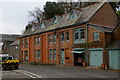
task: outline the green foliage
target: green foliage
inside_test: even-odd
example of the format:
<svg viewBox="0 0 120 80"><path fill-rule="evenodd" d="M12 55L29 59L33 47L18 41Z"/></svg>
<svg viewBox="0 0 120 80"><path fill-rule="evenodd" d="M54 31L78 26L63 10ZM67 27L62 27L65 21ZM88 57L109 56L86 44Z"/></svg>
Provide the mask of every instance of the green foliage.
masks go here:
<svg viewBox="0 0 120 80"><path fill-rule="evenodd" d="M54 2L46 2L46 5L44 7L44 12L43 13L47 20L48 19L49 19L53 17L57 14L64 14L64 9L62 5L58 3Z"/></svg>
<svg viewBox="0 0 120 80"><path fill-rule="evenodd" d="M120 19L120 11L116 11L116 12Z"/></svg>
<svg viewBox="0 0 120 80"><path fill-rule="evenodd" d="M110 4L114 11L116 11L116 8L119 8L120 4L120 0L119 2L110 2Z"/></svg>
<svg viewBox="0 0 120 80"><path fill-rule="evenodd" d="M114 11L116 11L117 3L118 2L110 2L110 4Z"/></svg>

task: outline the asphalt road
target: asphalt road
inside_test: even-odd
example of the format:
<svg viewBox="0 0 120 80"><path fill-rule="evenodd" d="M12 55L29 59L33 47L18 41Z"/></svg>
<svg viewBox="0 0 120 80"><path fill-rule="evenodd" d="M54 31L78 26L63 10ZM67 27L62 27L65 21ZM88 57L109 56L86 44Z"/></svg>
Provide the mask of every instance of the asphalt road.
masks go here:
<svg viewBox="0 0 120 80"><path fill-rule="evenodd" d="M78 67L70 67L66 66L68 67L64 66L66 67L56 66L47 66L39 65L35 65L21 64L19 69L17 70L3 70L2 73L2 80L4 80L11 79L11 80L15 79L19 80L17 79L21 80L26 79L28 80L33 79L38 79L39 77L39 80L41 79L54 78L76 78L74 79L81 78L112 78L110 79L114 78L118 78L118 72L113 70L109 70L93 69L89 69Z"/></svg>

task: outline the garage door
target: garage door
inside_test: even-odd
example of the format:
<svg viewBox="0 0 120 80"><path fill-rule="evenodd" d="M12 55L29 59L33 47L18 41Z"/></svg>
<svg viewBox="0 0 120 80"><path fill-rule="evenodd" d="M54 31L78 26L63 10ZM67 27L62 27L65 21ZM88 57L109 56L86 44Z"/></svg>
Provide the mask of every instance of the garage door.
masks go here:
<svg viewBox="0 0 120 80"><path fill-rule="evenodd" d="M102 60L103 60L102 51L90 51L90 66L101 66Z"/></svg>
<svg viewBox="0 0 120 80"><path fill-rule="evenodd" d="M110 68L113 69L120 69L120 64L117 63L120 62L120 58L119 60L120 56L119 51L120 53L120 50L109 50L109 56ZM119 55L118 55L118 54L119 54Z"/></svg>

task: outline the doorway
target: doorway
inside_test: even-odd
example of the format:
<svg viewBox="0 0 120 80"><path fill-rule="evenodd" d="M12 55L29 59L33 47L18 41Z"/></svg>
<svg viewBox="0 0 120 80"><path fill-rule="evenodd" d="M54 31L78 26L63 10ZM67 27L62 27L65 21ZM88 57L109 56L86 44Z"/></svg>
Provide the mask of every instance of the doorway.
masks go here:
<svg viewBox="0 0 120 80"><path fill-rule="evenodd" d="M83 66L84 56L84 52L80 53L73 53L74 57L74 65L77 66Z"/></svg>
<svg viewBox="0 0 120 80"><path fill-rule="evenodd" d="M64 49L61 49L61 65L64 65L65 63L65 54Z"/></svg>

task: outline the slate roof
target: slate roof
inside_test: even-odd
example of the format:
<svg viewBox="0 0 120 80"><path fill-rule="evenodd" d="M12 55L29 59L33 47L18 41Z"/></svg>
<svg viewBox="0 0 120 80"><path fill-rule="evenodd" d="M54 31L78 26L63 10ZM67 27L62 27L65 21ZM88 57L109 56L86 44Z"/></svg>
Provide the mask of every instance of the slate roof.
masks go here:
<svg viewBox="0 0 120 80"><path fill-rule="evenodd" d="M21 43L19 42L21 41L17 40L15 41L9 45L13 46L18 45Z"/></svg>
<svg viewBox="0 0 120 80"><path fill-rule="evenodd" d="M90 26L91 27L101 32L106 32L111 33L114 29L114 27L103 26L101 25L89 24Z"/></svg>
<svg viewBox="0 0 120 80"><path fill-rule="evenodd" d="M56 19L57 17L58 22L61 22L61 20L63 17L63 15L55 15Z"/></svg>
<svg viewBox="0 0 120 80"><path fill-rule="evenodd" d="M101 3L97 3L87 7L81 9L82 11L82 15L81 13L80 17L76 22L76 23L80 23L84 22L89 21L94 14L102 7L105 2L99 2Z"/></svg>
<svg viewBox="0 0 120 80"><path fill-rule="evenodd" d="M32 34L31 29L32 28L28 29L19 37L27 36Z"/></svg>
<svg viewBox="0 0 120 80"><path fill-rule="evenodd" d="M15 41L16 39L17 38L18 38L22 35L12 34L0 34L0 40L1 42L6 41Z"/></svg>
<svg viewBox="0 0 120 80"><path fill-rule="evenodd" d="M37 28L36 30L31 32L30 30L26 31L22 36L22 37L27 36L38 33L47 31L52 30L59 28L60 28L72 25L82 23L89 21L90 18L91 20L91 18L97 11L98 10L102 7L101 6L106 2L99 2L101 3L97 3L84 8L82 8L79 10L73 10L76 14L78 17L77 18L72 20L68 20L68 18L70 14L71 13L67 13L60 16L56 15L57 21L58 19L58 24L53 25L51 24L52 20L51 22L52 19L43 21L45 23L46 27L47 28L41 29L42 28Z"/></svg>

